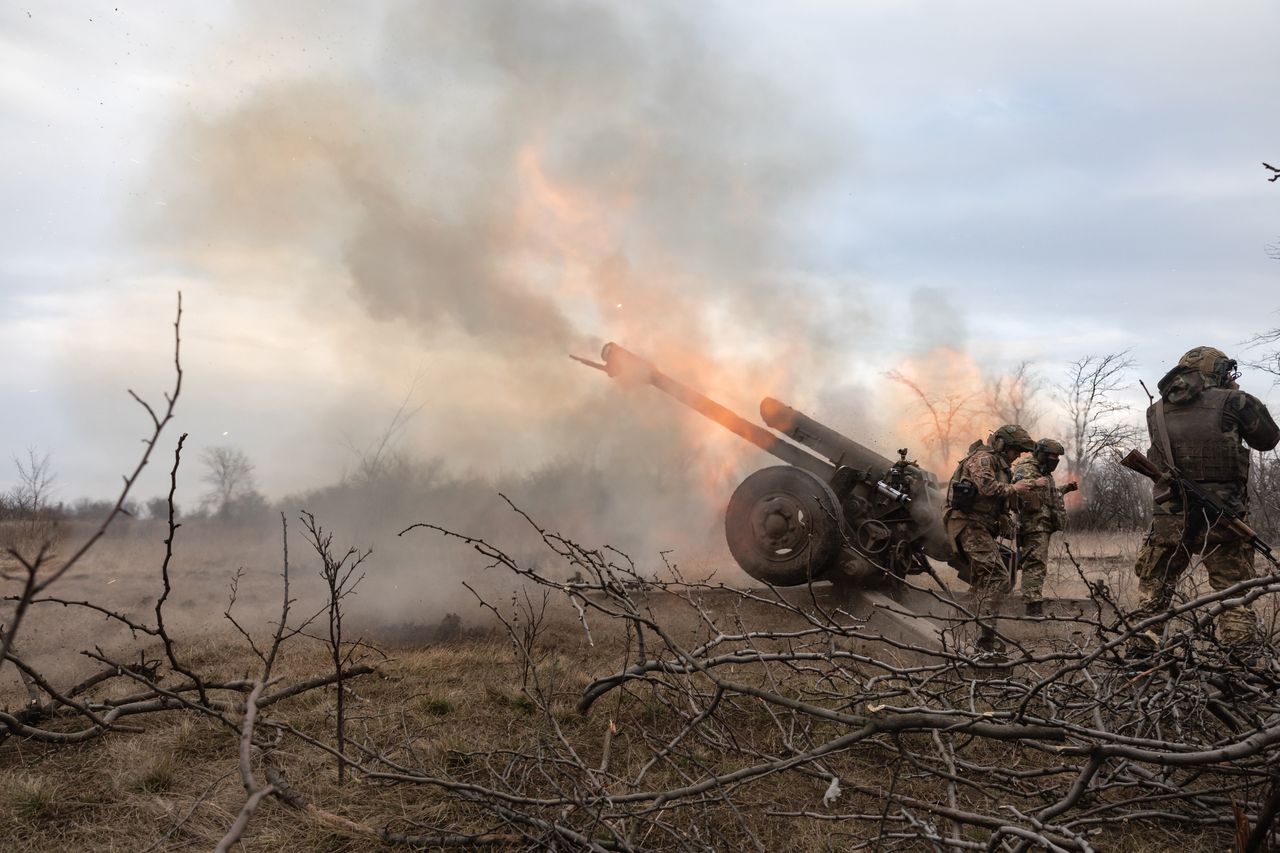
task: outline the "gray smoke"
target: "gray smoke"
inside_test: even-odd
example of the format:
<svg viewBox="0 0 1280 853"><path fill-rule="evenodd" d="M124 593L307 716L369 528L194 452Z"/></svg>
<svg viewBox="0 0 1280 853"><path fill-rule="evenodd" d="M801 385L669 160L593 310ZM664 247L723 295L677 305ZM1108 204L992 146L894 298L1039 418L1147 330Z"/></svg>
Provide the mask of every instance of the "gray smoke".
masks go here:
<svg viewBox="0 0 1280 853"><path fill-rule="evenodd" d="M563 513L584 502L577 520L599 531L663 526L662 537L707 538L737 473L767 461L722 438L655 392L629 393L566 361L567 352L590 353L612 337L751 416L761 395L812 392L838 385L831 353L850 349L845 333L866 315L802 276L801 243L788 223L840 165L834 138L793 94L773 88L718 33L715 8L679 3L457 1L323 12L326 54L319 60L277 63L242 91L198 102L176 127L157 175L169 200L163 218L146 224L148 240L186 265L229 280L247 271L316 302L346 292L362 307L361 317L326 318L316 330L377 337L381 328L412 329L424 352L450 352L450 364L485 363L475 374L442 376L427 363L421 391L431 429L413 448L483 472L482 437L504 429L528 451L517 491ZM289 51L290 33L314 29L310 3L288 10L244 6L218 62ZM574 496L571 473L582 467L609 473L601 494ZM731 444L741 459L721 458Z"/></svg>
<svg viewBox="0 0 1280 853"><path fill-rule="evenodd" d="M267 79L226 108L195 114L178 129L165 186L181 188L157 232L166 240L185 239L188 249L300 251L340 264L372 318L416 321L427 336L444 323L489 346L565 348L590 331L569 311L628 304L653 311L636 322L690 334L702 329L710 310L727 311L744 329L769 338L772 324L800 318L778 275L789 266L786 213L831 172L832 150L779 93L716 47L703 30L710 24L679 4L509 3L486 0L392 6L370 44L358 37L310 78ZM568 230L589 235L573 246L547 245L538 215L568 218ZM567 210L543 210L528 199L543 179L568 196ZM590 276L570 308L555 278L579 263ZM245 9L247 29L288 27L288 17ZM304 29L313 7L307 5L293 22Z"/></svg>

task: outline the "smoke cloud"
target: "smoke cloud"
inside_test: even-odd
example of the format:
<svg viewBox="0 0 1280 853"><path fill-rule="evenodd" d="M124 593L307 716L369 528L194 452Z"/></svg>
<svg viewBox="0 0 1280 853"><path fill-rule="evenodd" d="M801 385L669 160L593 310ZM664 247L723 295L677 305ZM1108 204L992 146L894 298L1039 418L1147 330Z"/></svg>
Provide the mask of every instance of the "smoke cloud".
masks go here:
<svg viewBox="0 0 1280 853"><path fill-rule="evenodd" d="M715 10L674 3L608 4L571 0L531 3L466 1L326 11L321 59L306 58L289 33L308 30L313 6L300 4L294 11L246 5L213 66L248 76L195 97L164 151L156 176L168 199L161 215L143 225L148 241L175 263L234 288L288 289L315 314L315 330L343 352L343 369L379 376L419 364L418 399L427 406L405 439L408 450L445 460L450 470L519 483L528 501L571 514L594 532L622 537L641 549L670 544L670 538L706 540L738 476L768 458L651 389L625 389L568 361L568 352L591 355L612 338L750 417L764 394L816 396L840 385L832 354L851 350L847 335L867 318L863 306L803 278L805 244L788 222L842 165L837 138L790 93L776 89L710 35ZM364 405L316 427L377 432ZM581 492L567 470L606 472ZM355 313L319 306L358 305Z"/></svg>
<svg viewBox="0 0 1280 853"><path fill-rule="evenodd" d="M170 245L175 237L209 261L246 252L296 252L339 269L371 318L415 323L425 337L454 329L485 346L515 351L558 351L583 345L601 328L646 331L655 339L705 335L716 312L755 337L777 338L776 323L801 317L778 275L797 259L788 254L785 214L826 176L835 161L780 93L712 49L689 14L674 5L619 6L580 2L521 4L468 2L391 7L370 45L359 39L313 79L267 79L225 109L194 115L177 131L165 184L178 189L157 232ZM249 29L288 23L247 9Z"/></svg>

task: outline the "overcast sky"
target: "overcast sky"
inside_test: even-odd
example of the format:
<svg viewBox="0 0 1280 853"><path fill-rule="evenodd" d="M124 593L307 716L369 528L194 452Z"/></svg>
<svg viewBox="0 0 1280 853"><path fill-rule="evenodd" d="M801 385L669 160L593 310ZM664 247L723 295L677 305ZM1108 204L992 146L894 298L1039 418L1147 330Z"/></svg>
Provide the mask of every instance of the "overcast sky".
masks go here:
<svg viewBox="0 0 1280 853"><path fill-rule="evenodd" d="M1080 355L1129 349L1150 385L1190 346L1212 343L1230 352L1254 333L1280 325L1280 264L1266 247L1280 239L1280 184L1269 184L1260 163L1280 160L1280 9L1275 3L5 4L0 7L0 450L51 452L60 483L58 497L107 496L146 427L127 387L156 400L166 386L175 293L185 292L185 384L180 423L194 449L228 443L246 449L271 497L331 482L410 391L426 408L405 439L418 450L486 474L570 449L557 446L557 418L538 411L601 381L565 360L532 363L619 334L667 352L676 329L723 359L787 359L771 377L796 399L788 402L847 412L849 400L888 401L882 373L941 344L968 353L984 372L1030 358L1047 382ZM591 298L543 277L590 277L622 257L625 323L604 312L619 291L583 283ZM473 252L498 254L499 272L440 235L483 233ZM428 254L433 284L414 290L414 241ZM1265 378L1246 374L1243 384L1278 404ZM511 192L514 225L494 226ZM525 306L513 321L492 292ZM161 491L161 471L145 482L143 497ZM396 272L367 269L392 253ZM846 382L843 410L827 391ZM393 196L384 220L371 199Z"/></svg>

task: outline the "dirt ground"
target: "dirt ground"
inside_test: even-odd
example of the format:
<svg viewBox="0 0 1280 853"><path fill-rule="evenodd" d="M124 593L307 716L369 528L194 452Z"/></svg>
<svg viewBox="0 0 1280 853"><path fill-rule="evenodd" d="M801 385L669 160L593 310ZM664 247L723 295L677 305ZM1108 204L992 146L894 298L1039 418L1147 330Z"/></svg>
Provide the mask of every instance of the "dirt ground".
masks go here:
<svg viewBox="0 0 1280 853"><path fill-rule="evenodd" d="M454 613L460 626L470 630L491 630L495 624L463 584L464 580L485 598L501 600L510 596L512 578L498 570L488 570L470 549L425 548L412 540L383 534L369 544L373 551L357 593L349 600L349 617L355 629L376 641L403 644L433 639L442 620ZM270 526L242 527L197 521L180 529L170 569L172 591L165 607L165 619L187 642L216 643L234 631L225 614L235 593L231 614L245 626L267 625L278 613L280 575L283 559L282 530ZM161 522L124 520L96 545L88 558L61 579L48 595L68 601L89 601L142 622L153 620L155 603L162 589L160 573L167 530ZM95 663L78 653L96 647L112 653L135 647L128 629L99 615L47 603L29 611L17 646L24 657L44 671L69 683L94 671ZM1120 601L1130 601L1134 588L1132 569L1141 534L1089 534L1055 538L1045 596L1067 599L1088 598L1088 582L1105 581ZM291 594L298 599L297 612L320 609L324 598L315 555L306 545L295 522L290 531ZM54 556L65 555L92 531L83 523L58 529ZM47 531L12 525L0 531L0 539L29 548ZM721 567L712 578L736 587L752 583L732 565ZM0 679L0 700L21 694L20 683L11 668ZM953 592L966 588L949 567L937 565L938 574ZM701 560L688 574L706 578L716 567ZM5 568L19 568L10 556L0 555ZM1012 612L1019 608L1016 590L1007 605ZM933 584L920 575L915 582L927 588ZM1068 558L1068 546L1079 568Z"/></svg>
<svg viewBox="0 0 1280 853"><path fill-rule="evenodd" d="M369 581L352 600L351 629L382 647L372 658L379 672L354 683L355 714L365 728L402 727L427 765L447 775L477 749L532 738L532 707L519 689L522 672L511 642L460 583L470 579L490 600L511 603L511 577L483 569L478 557L459 551L457 566L415 566L413 549L398 543L388 550L390 569ZM140 733L117 733L82 745L54 747L11 738L0 744L0 835L11 850L208 850L224 833L245 798L236 770L235 735L197 714L175 713L147 719ZM281 532L192 526L184 535L172 573L173 590L166 611L185 660L205 672L230 679L244 676L257 663L223 614L236 576L236 616L262 639L280 602ZM624 637L598 627L589 640L573 612L553 607L538 643L543 665L556 679L557 719L570 739L588 753L600 751L606 727L617 724L624 747L637 718L575 714L574 702L591 679L616 672L625 658ZM50 593L70 601L87 599L145 621L154 615L164 527L140 521L111 535ZM372 826L456 826L482 831L484 816L466 812L425 788L373 788L337 784L331 762L309 758L290 766L291 780L306 796L348 819ZM113 655L158 652L99 616L71 607L43 603L33 609L17 640L18 651L59 684L69 684L98 666L79 653L96 647ZM1071 536L1069 559L1064 542L1056 541L1046 593L1076 600L1087 595L1087 582L1104 581L1123 601L1132 595L1131 565L1141 537L1135 534ZM255 819L239 850L364 850L376 845L371 839L335 833L331 824L268 802ZM762 825L772 849L829 849L847 844L839 828L818 823ZM325 688L288 701L293 724L321 735L331 723L334 692ZM298 613L320 605L320 588L301 540L291 547ZM325 667L321 643L297 644L282 663L285 676L300 677ZM767 785L753 796L816 809L823 791L791 787L770 792ZM1145 839L1118 830L1108 850L1168 850L1168 839ZM0 707L18 708L26 695L10 666L0 684ZM679 635L696 632L697 616L676 605L665 611L657 609ZM885 768L872 752L850 756L868 782L884 778ZM1183 834L1178 843L1184 850L1219 849L1221 836ZM746 624L755 616L749 609L735 615ZM943 581L960 586L944 567ZM70 547L71 530L59 548Z"/></svg>

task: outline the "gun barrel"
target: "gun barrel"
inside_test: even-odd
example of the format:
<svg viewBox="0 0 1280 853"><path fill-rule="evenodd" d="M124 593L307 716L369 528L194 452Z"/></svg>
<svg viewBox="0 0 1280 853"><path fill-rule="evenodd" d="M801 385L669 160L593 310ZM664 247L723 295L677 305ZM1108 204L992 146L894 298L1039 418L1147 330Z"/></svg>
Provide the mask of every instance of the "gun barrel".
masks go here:
<svg viewBox="0 0 1280 853"><path fill-rule="evenodd" d="M803 449L744 419L729 409L658 370L653 364L611 341L603 346L601 354L605 370L611 377L650 384L733 433L750 442L786 463L806 470L829 482L834 474L835 467Z"/></svg>
<svg viewBox="0 0 1280 853"><path fill-rule="evenodd" d="M829 460L833 465L867 469L878 478L893 467L893 463L883 456L772 397L765 397L760 404L761 417L767 425L800 443L817 451Z"/></svg>

